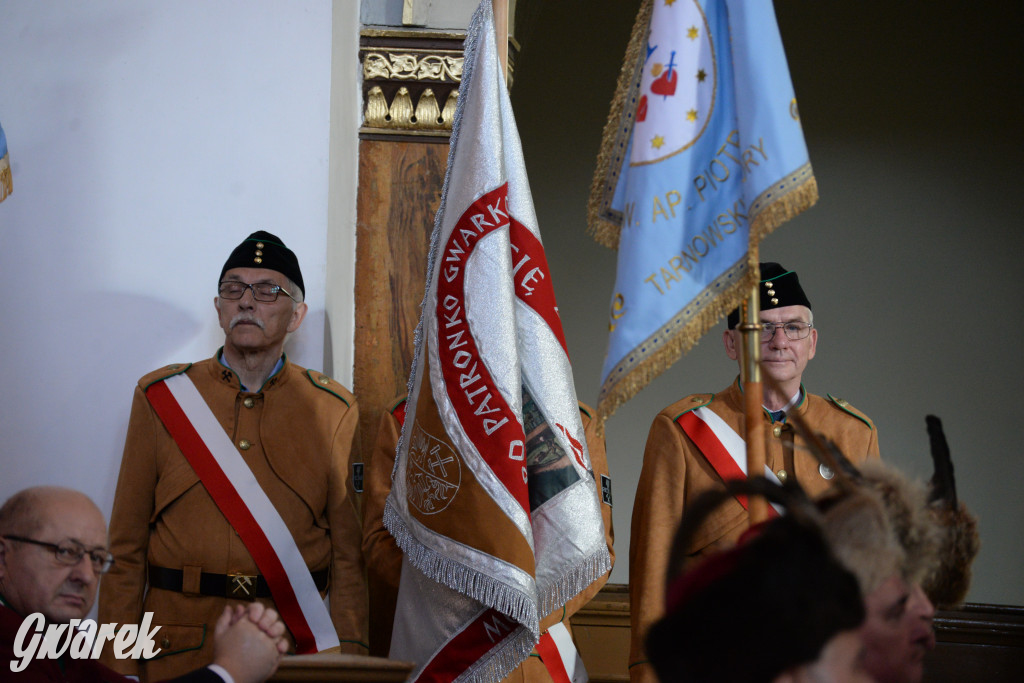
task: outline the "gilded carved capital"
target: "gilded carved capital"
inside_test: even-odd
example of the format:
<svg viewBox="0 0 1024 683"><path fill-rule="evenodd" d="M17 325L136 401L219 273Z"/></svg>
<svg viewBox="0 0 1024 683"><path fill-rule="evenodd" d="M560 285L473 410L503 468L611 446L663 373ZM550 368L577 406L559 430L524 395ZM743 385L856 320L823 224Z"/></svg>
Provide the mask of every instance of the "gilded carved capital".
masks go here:
<svg viewBox="0 0 1024 683"><path fill-rule="evenodd" d="M447 138L451 132L462 74L464 33L452 33L424 30L364 29L361 36L359 56L363 80L363 124L360 130L360 137L399 136L423 138ZM509 72L519 45L510 40Z"/></svg>
<svg viewBox="0 0 1024 683"><path fill-rule="evenodd" d="M461 78L464 57L447 54L432 54L380 52L364 52L363 65L363 79L380 79L459 82Z"/></svg>
<svg viewBox="0 0 1024 683"><path fill-rule="evenodd" d="M463 65L462 45L465 35L424 31L371 31L363 31L360 53L363 81L363 125L360 132L362 137L389 135L447 138L451 131Z"/></svg>

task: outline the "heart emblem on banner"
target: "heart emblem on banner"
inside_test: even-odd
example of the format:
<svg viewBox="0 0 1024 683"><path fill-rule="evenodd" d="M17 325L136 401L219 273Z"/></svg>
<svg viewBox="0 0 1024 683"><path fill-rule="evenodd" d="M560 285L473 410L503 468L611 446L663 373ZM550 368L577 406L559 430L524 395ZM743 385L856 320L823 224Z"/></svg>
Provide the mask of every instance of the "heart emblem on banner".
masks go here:
<svg viewBox="0 0 1024 683"><path fill-rule="evenodd" d="M651 92L658 95L666 96L673 96L676 90L678 79L678 71L671 68L651 83Z"/></svg>

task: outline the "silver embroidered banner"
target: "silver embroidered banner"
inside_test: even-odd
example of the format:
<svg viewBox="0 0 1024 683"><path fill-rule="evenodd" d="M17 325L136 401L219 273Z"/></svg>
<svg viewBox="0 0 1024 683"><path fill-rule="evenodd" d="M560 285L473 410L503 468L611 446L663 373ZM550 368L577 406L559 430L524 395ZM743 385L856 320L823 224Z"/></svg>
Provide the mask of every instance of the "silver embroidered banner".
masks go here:
<svg viewBox="0 0 1024 683"><path fill-rule="evenodd" d="M523 661L540 638L540 621L611 569L601 512L563 334L529 188L520 142L497 54L490 0L484 0L475 14L467 35L464 71L441 204L435 223L406 416L384 520L405 554L390 656L418 664L413 680L498 680Z"/></svg>

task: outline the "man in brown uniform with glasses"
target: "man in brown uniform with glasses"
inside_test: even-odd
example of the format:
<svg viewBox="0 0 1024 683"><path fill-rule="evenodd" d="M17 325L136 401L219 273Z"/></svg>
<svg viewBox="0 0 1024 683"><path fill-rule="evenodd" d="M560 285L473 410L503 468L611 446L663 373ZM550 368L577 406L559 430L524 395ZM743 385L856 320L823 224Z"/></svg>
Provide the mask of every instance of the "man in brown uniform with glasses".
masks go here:
<svg viewBox="0 0 1024 683"><path fill-rule="evenodd" d="M101 589L99 615L102 622L138 623L144 612L154 612L152 624L161 626L161 656L141 664L104 659L109 666L155 681L207 664L212 656L210 630L225 605L255 599L274 606L284 619L297 653L337 650L365 655L366 595L355 479L350 456L359 415L352 393L322 373L295 366L282 352L286 336L299 328L307 311L297 256L276 236L261 230L249 236L231 254L222 268L214 301L226 343L212 358L192 364L171 365L143 377L136 388L110 526L110 548L117 560ZM330 611L324 609L322 595L329 595Z"/></svg>
<svg viewBox="0 0 1024 683"><path fill-rule="evenodd" d="M738 379L720 393L690 395L662 410L651 425L633 509L630 542L631 647L629 661L631 682L657 680L642 648L647 629L663 612L667 554L686 507L699 493L722 486L723 479L741 476L745 463L743 390ZM766 475L780 481L794 477L812 497L828 489L834 473L820 465L807 450L787 418L797 414L812 428L834 441L855 465L878 456L878 442L873 422L842 399L806 393L801 381L803 371L816 352L818 332L814 327L811 305L795 273L776 263L761 263L760 270L761 372L765 376L762 414L766 436ZM736 498L709 516L687 553L696 555L733 544L749 525L746 507ZM736 328L740 315L731 312L723 340L727 357L741 363L741 338Z"/></svg>

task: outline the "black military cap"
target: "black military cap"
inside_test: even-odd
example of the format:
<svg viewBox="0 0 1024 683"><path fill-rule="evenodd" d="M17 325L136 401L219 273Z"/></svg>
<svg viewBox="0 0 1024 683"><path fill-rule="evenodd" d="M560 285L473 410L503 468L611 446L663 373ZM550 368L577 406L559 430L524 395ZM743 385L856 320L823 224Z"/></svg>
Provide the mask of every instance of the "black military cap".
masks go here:
<svg viewBox="0 0 1024 683"><path fill-rule="evenodd" d="M221 271L219 281L223 279L225 273L232 268L264 268L276 271L286 276L304 293L304 285L297 257L278 237L268 232L260 230L251 234L232 251Z"/></svg>
<svg viewBox="0 0 1024 683"><path fill-rule="evenodd" d="M760 301L760 310L765 310L796 305L804 306L811 310L811 305L800 284L797 274L774 262L759 263L761 281L759 285ZM740 315L739 309L735 309L728 315L728 329L735 329L739 322Z"/></svg>

